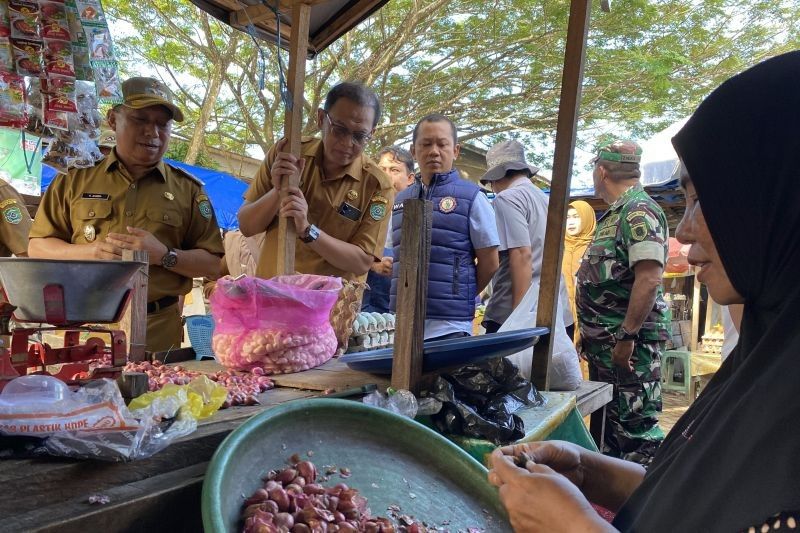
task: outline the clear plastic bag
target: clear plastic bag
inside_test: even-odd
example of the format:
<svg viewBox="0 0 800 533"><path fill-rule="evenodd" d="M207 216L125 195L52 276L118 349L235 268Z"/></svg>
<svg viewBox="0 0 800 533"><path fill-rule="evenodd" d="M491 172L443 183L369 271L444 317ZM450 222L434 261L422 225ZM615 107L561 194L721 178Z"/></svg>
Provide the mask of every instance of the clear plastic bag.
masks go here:
<svg viewBox="0 0 800 533"><path fill-rule="evenodd" d="M219 362L230 368L244 371L260 366L268 373L287 373L300 371L320 365L330 359L337 350L337 338L330 321L331 311L343 286L340 278L311 275L289 275L276 277L268 280L246 277L235 279L228 277L218 280L216 289L211 298L211 309L215 322L212 346Z"/></svg>
<svg viewBox="0 0 800 533"><path fill-rule="evenodd" d="M73 393L63 382L51 376L30 375L16 378L9 383L0 394L0 434L15 437L35 437L43 439L42 446L51 455L112 461L130 461L149 457L163 449L175 440L194 432L197 426L198 413L205 413L210 409L204 400L203 392L209 390L206 383L173 388L141 402L138 409L127 408L116 383L107 379L93 380ZM219 393L212 390L209 397L217 401Z"/></svg>
<svg viewBox="0 0 800 533"><path fill-rule="evenodd" d="M563 280L561 280L559 299L553 330L555 335L550 370L550 389L555 390L576 390L582 381L582 376L577 352L571 338L566 333L563 317L565 311L568 307L568 298ZM500 328L498 332L513 331L531 327L535 324L539 295L539 281L534 279L528 290L519 304ZM533 346L506 358L519 367L523 377L530 380L530 372L533 353Z"/></svg>

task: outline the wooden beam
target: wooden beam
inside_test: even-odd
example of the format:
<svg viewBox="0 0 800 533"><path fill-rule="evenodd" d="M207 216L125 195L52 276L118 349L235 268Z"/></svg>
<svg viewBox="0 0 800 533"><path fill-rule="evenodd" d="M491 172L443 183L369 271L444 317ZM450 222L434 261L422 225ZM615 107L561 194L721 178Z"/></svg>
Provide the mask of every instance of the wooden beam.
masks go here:
<svg viewBox="0 0 800 533"><path fill-rule="evenodd" d="M313 35L311 40L314 49L318 51L322 50L328 46L344 34L387 2L388 0L363 1L363 0L350 7L345 9L335 14L326 24L322 25L317 33Z"/></svg>
<svg viewBox="0 0 800 533"><path fill-rule="evenodd" d="M123 250L122 259L126 261L138 261L143 263L142 267L132 277L133 294L128 307L125 311L120 322L120 329L125 332L128 343L128 361L141 361L145 360L147 321L147 311L149 256L148 252L144 251Z"/></svg>
<svg viewBox="0 0 800 533"><path fill-rule="evenodd" d="M289 94L291 95L291 106L287 105L285 112L285 125L284 134L288 141L287 150L296 156L300 155L304 99L304 89L306 58L311 9L310 5L306 3L295 3L292 10L292 24L291 28L289 72L287 81ZM296 235L296 229L293 220L280 216L279 223L277 266L277 274L294 274ZM288 179L284 177L281 187L280 199L286 198L288 186L299 186L299 176Z"/></svg>
<svg viewBox="0 0 800 533"><path fill-rule="evenodd" d="M565 227L565 217L568 207L573 157L576 135L585 60L585 51L590 15L591 0L572 0L570 8L557 130L550 198L548 207L547 230L545 239L537 317L537 325L551 328L548 344L536 343L532 363L531 380L538 389L549 390L549 369L554 336L553 326L557 308Z"/></svg>
<svg viewBox="0 0 800 533"><path fill-rule="evenodd" d="M245 27L249 24L255 25L264 21L271 20L274 22L276 17L273 11L263 4L250 5L230 13L230 23L232 26Z"/></svg>
<svg viewBox="0 0 800 533"><path fill-rule="evenodd" d="M406 389L417 394L422 374L424 343L424 333L432 225L432 201L418 199L409 199L404 201L399 275L398 279L396 323L391 382L392 387L396 389Z"/></svg>

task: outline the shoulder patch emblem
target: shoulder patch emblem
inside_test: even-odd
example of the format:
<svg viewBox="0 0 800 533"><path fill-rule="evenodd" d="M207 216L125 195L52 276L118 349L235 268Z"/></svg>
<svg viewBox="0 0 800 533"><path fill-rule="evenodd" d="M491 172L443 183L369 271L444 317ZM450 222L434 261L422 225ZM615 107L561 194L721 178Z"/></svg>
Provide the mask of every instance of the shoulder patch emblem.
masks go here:
<svg viewBox="0 0 800 533"><path fill-rule="evenodd" d="M629 213L626 217L626 221L630 222L634 219L640 217L647 217L649 213L645 211L641 210L637 210Z"/></svg>
<svg viewBox="0 0 800 533"><path fill-rule="evenodd" d="M443 213L450 213L454 211L457 206L457 202L455 198L449 196L441 199L439 203L439 210Z"/></svg>
<svg viewBox="0 0 800 533"><path fill-rule="evenodd" d="M377 203L388 204L388 200L380 194L377 194L372 197L371 202L372 203Z"/></svg>
<svg viewBox="0 0 800 533"><path fill-rule="evenodd" d="M648 228L646 222L641 222L639 223L633 224L630 226L631 234L632 239L636 241L641 241L645 239L648 233Z"/></svg>
<svg viewBox="0 0 800 533"><path fill-rule="evenodd" d="M198 202L198 208L201 215L206 219L211 219L213 214L213 210L210 202L207 195L201 194L196 197L196 201Z"/></svg>
<svg viewBox="0 0 800 533"><path fill-rule="evenodd" d="M387 211L387 207L386 203L376 202L374 198L372 202L369 207L369 213L371 217L376 221L382 220L385 216Z"/></svg>
<svg viewBox="0 0 800 533"><path fill-rule="evenodd" d="M17 203L15 201L13 204L3 208L3 217L7 222L11 224L18 225L22 220L22 213Z"/></svg>

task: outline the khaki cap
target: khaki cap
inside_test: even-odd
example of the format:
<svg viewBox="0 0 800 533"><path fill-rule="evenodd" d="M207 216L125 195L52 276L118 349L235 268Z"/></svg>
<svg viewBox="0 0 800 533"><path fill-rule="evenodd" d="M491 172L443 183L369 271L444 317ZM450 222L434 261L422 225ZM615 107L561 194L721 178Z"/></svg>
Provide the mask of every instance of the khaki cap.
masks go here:
<svg viewBox="0 0 800 533"><path fill-rule="evenodd" d="M97 142L98 146L112 148L116 146L116 133L112 130L102 130Z"/></svg>
<svg viewBox="0 0 800 533"><path fill-rule="evenodd" d="M165 84L153 78L145 77L134 77L128 79L122 84L123 100L123 105L133 109L142 109L148 107L159 105L167 107L172 112L172 117L175 121L180 122L184 120L184 116L181 110L172 102L172 93Z"/></svg>

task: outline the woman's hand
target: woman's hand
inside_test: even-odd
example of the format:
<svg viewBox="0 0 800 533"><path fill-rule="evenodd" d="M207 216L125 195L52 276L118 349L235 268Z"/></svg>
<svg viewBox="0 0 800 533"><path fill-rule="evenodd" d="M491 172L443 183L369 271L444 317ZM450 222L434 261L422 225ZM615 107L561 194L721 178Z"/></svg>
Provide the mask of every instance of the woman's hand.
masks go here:
<svg viewBox="0 0 800 533"><path fill-rule="evenodd" d="M489 481L499 488L499 496L508 513L515 532L552 531L613 531L612 527L597 514L573 480L583 480L580 465L580 454L575 452L568 443L540 443L542 446L518 445L496 450L492 455L492 469L489 473ZM564 471L566 476L544 464L538 464L532 459L535 455ZM514 465L514 457L523 457L524 452L528 457L525 469ZM504 453L509 450L514 455Z"/></svg>

